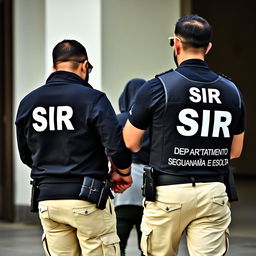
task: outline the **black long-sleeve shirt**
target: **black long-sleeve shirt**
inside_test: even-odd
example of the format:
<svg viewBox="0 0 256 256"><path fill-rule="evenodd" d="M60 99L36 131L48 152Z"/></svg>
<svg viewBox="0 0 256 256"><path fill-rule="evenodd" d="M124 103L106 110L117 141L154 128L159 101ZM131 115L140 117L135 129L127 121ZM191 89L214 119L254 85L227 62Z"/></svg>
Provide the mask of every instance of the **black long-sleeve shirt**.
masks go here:
<svg viewBox="0 0 256 256"><path fill-rule="evenodd" d="M103 179L107 177L108 169L108 163L105 151L106 150L116 166L121 169L128 168L131 163L131 156L129 151L125 147L122 137L121 127L118 123L115 113L109 101L104 93L94 89L81 78L73 73L63 71L59 71L51 74L47 80L46 84L28 94L20 103L16 119L17 134L17 138L20 156L22 161L31 168L31 177L36 180L41 181L62 183L81 180L83 176L91 176L99 179ZM63 197L67 198L64 193ZM72 199L74 195L70 195Z"/></svg>

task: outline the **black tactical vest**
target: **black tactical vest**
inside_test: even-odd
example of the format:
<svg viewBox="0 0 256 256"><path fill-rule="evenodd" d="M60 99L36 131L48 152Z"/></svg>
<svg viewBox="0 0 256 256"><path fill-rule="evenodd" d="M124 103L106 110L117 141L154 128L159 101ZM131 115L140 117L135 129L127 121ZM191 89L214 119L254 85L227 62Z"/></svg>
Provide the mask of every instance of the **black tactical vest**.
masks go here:
<svg viewBox="0 0 256 256"><path fill-rule="evenodd" d="M165 108L162 119L153 121L152 126L152 138L150 162L151 166L160 171L167 173L181 175L208 175L225 174L228 169L230 154L230 149L233 135L241 110L241 100L239 92L236 86L230 81L220 75L215 81L209 82L202 82L190 80L176 71L171 71L159 76L158 77L163 85L166 99Z"/></svg>

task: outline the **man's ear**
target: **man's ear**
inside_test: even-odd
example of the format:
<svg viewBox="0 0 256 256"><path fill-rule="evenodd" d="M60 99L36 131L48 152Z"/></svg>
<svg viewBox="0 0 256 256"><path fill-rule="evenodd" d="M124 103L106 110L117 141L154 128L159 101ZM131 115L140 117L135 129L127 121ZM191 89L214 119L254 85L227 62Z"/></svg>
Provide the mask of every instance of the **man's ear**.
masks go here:
<svg viewBox="0 0 256 256"><path fill-rule="evenodd" d="M78 72L80 72L80 76L84 79L88 78L87 77L87 64L88 60L86 60L82 63L80 64L83 64L79 67L80 71Z"/></svg>
<svg viewBox="0 0 256 256"><path fill-rule="evenodd" d="M175 44L174 45L174 49L176 53L176 55L179 55L180 53L180 49L181 51L182 44L180 40L176 40Z"/></svg>
<svg viewBox="0 0 256 256"><path fill-rule="evenodd" d="M86 73L87 71L87 64L88 60L85 60L82 64L82 71Z"/></svg>
<svg viewBox="0 0 256 256"><path fill-rule="evenodd" d="M207 47L205 54L206 55L207 55L209 51L210 51L212 47L212 43L210 42Z"/></svg>

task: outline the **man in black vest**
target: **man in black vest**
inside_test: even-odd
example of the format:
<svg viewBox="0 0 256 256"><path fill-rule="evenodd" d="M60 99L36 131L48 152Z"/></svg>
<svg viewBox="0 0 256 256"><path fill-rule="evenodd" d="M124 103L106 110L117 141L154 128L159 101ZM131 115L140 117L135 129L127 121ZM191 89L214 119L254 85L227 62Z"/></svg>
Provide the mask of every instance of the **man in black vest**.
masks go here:
<svg viewBox="0 0 256 256"><path fill-rule="evenodd" d="M130 113L123 132L126 146L135 152L139 150L141 146L142 137L146 129L150 126L151 136L150 165L153 169L153 176L156 186L156 198L154 202L146 200L143 219L141 228L143 233L141 245L145 255L162 256L167 256L177 255L179 243L183 232L186 232L188 248L191 256L204 255L220 256L226 254L228 247L228 229L231 219L224 179L228 172L230 159L239 157L242 151L244 132L244 105L241 94L234 83L226 78L211 71L204 60L206 55L212 47L211 40L212 31L208 22L200 16L191 15L179 19L175 28L175 35L170 38L170 44L173 48L174 58L178 69L168 71L145 83L139 92Z"/></svg>
<svg viewBox="0 0 256 256"><path fill-rule="evenodd" d="M18 147L21 159L25 164L31 168L31 176L35 182L36 199L39 203L39 214L44 231L43 242L46 255L68 255L72 256L89 255L104 255L108 256L119 255L119 239L116 233L116 219L114 209L111 200L108 196L110 187L108 179L112 179L114 192L122 192L131 185L132 181L130 174L131 154L125 147L122 137L122 129L118 122L114 111L105 94L92 88L88 82L89 74L92 69L84 46L74 40L63 40L53 48L53 67L54 71L47 80L46 84L29 93L20 103L16 119ZM108 175L108 160L106 156L106 150L111 161L116 167L115 171Z"/></svg>

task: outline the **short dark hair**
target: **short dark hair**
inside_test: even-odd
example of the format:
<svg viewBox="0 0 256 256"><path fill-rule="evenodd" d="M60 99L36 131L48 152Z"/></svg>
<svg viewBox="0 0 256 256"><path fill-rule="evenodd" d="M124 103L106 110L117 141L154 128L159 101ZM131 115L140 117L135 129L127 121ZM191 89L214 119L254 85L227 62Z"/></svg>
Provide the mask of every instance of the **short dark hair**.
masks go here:
<svg viewBox="0 0 256 256"><path fill-rule="evenodd" d="M71 40L65 39L57 44L54 48L52 54L54 68L58 63L59 62L70 61L74 60L75 61L82 61L88 59L87 53L85 47L77 41L75 40Z"/></svg>
<svg viewBox="0 0 256 256"><path fill-rule="evenodd" d="M196 48L207 47L212 37L212 29L209 23L203 18L197 15L189 15L184 17L183 17L178 20L175 27L175 35L180 36L185 40L186 44Z"/></svg>

